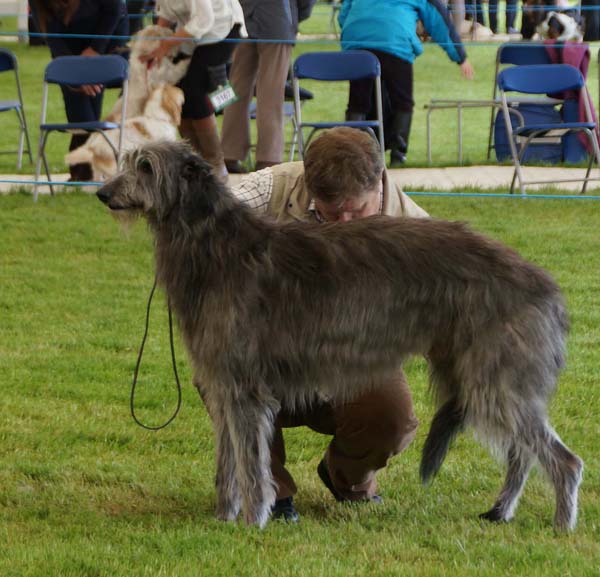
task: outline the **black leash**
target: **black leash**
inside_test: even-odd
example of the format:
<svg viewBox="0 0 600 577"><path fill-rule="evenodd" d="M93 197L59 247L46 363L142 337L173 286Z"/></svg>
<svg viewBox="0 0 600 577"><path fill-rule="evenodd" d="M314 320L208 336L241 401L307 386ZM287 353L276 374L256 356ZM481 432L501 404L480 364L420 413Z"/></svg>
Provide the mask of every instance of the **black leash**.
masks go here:
<svg viewBox="0 0 600 577"><path fill-rule="evenodd" d="M177 405L173 413L166 422L158 426L150 426L140 421L136 415L135 408L135 393L137 381L145 344L148 334L151 305L157 284L156 277L149 296L146 313L145 329L138 356L132 383L130 399L130 409L133 420L144 429L157 431L166 427L175 419L180 409L182 400L182 395L180 382L177 370L174 347L172 315L170 302L167 303L168 307L169 333L171 354L173 370L175 378L177 391Z"/></svg>

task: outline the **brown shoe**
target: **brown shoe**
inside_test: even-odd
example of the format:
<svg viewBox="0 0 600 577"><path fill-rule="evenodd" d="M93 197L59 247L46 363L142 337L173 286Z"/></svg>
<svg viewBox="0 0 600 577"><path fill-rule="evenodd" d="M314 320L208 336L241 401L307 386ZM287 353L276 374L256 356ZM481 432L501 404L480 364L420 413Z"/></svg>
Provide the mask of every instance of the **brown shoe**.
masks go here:
<svg viewBox="0 0 600 577"><path fill-rule="evenodd" d="M377 504L383 503L383 499L378 495L374 495L368 498L362 499L358 501L354 501L340 494L335 487L332 481L324 459L318 464L317 472L322 482L338 502L369 502Z"/></svg>

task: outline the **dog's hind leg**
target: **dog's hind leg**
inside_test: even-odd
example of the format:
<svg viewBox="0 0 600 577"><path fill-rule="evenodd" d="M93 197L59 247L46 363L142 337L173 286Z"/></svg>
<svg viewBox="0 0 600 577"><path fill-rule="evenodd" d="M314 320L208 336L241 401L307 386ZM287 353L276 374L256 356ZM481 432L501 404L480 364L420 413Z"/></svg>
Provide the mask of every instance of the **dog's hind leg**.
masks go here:
<svg viewBox="0 0 600 577"><path fill-rule="evenodd" d="M235 455L237 480L242 498L242 509L246 523L264 527L269 518L272 506L275 500L276 493L270 470L270 445L273 432L273 421L279 409L279 404L263 391L241 392L236 399L227 399L224 407Z"/></svg>
<svg viewBox="0 0 600 577"><path fill-rule="evenodd" d="M575 528L577 517L578 489L582 479L583 471L583 461L566 447L549 425L545 424L535 444L536 454L541 466L547 474L554 486L556 495L556 509L554 519L554 527L556 531L561 532L571 531Z"/></svg>
<svg viewBox="0 0 600 577"><path fill-rule="evenodd" d="M508 450L507 459L507 472L504 485L493 507L488 511L480 515L480 518L495 522L502 522L509 521L513 516L533 462L533 456L530 450L524 447L513 444Z"/></svg>

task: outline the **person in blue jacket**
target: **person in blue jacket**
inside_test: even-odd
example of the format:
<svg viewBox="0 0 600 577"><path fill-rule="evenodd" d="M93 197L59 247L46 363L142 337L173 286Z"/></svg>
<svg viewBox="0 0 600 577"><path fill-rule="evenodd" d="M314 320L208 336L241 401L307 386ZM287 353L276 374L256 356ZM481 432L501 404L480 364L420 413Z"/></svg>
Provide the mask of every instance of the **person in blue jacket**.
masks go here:
<svg viewBox="0 0 600 577"><path fill-rule="evenodd" d="M34 18L41 32L48 35L45 40L50 49L52 58L69 55L93 56L124 51L129 31L127 10L124 0L32 0L31 5ZM62 88L68 122L79 122L96 121L100 119L102 103L103 86L87 85L78 89L70 88ZM90 181L93 177L90 164L78 164L70 166L72 181ZM89 135L72 135L69 151L84 144Z"/></svg>
<svg viewBox="0 0 600 577"><path fill-rule="evenodd" d="M362 49L374 53L380 61L383 90L389 102L389 120L386 124L386 147L391 149L390 166L400 166L406 159L414 103L413 96L413 62L424 50L417 33L417 21L420 20L428 33L445 51L451 60L459 64L462 75L470 80L475 74L445 6L440 0L343 0L338 17L341 33L342 50ZM351 81L346 120L365 120L371 110L374 91L372 79Z"/></svg>

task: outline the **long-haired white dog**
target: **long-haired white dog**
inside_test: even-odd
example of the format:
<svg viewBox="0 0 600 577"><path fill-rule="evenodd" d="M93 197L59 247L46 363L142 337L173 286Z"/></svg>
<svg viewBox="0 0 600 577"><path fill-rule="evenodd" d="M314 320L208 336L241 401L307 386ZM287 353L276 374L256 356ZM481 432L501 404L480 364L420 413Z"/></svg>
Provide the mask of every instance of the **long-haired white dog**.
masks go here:
<svg viewBox="0 0 600 577"><path fill-rule="evenodd" d="M178 133L177 128L181 121L181 112L184 99L183 91L175 86L164 84L153 90L144 107L143 114L129 118L125 124L125 131L123 141L123 151L134 149L144 144L154 141L176 141ZM113 176L117 171L117 164L114 152L118 146L119 134L119 129L113 129L105 132L92 134L84 144L66 155L65 160L67 164L72 165L82 163L89 163L92 167L94 180L101 181Z"/></svg>
<svg viewBox="0 0 600 577"><path fill-rule="evenodd" d="M131 50L129 58L129 84L126 114L128 118L142 115L146 102L154 89L164 84L176 85L186 73L190 62L190 58L180 53L178 47L174 46L168 54L161 60L160 64L149 67L139 58L152 52L157 48L161 38L172 36L172 30L155 24L144 28L133 37L129 44ZM122 107L122 99L119 97L106 119L112 121L120 119Z"/></svg>

